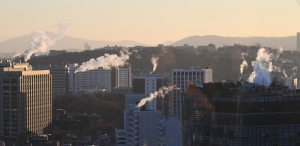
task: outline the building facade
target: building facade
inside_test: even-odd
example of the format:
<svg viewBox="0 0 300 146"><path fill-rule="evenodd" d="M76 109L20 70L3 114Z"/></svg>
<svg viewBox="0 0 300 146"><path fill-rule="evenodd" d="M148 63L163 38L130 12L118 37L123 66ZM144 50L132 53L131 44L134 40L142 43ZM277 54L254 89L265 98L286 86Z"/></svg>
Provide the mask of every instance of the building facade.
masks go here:
<svg viewBox="0 0 300 146"><path fill-rule="evenodd" d="M183 95L183 113L182 117L183 123L183 141L182 145L190 146L195 145L212 146L210 145L239 146L279 145L300 145L300 106L299 108L300 101L299 94L295 94L291 95L287 94L272 94L262 88L255 91L249 91L241 92L234 89L225 91L225 88L221 89L226 92L217 91L220 93L210 95L206 93L201 89L194 88L192 91L189 91ZM215 90L215 88L210 89Z"/></svg>
<svg viewBox="0 0 300 146"><path fill-rule="evenodd" d="M100 69L96 69L83 72L79 72L75 73L75 87L76 93L84 93L103 92L110 92L111 90L111 69L106 69L98 68Z"/></svg>
<svg viewBox="0 0 300 146"><path fill-rule="evenodd" d="M180 90L176 89L177 90L173 90L172 97L169 103L169 114L172 115L180 115L181 109L181 92L185 92L189 85L192 84L193 84L200 87L203 86L204 83L207 83L212 82L212 69L208 68L206 69L192 68L190 69L173 69L172 72L172 82L174 86L175 84L177 88L180 88Z"/></svg>
<svg viewBox="0 0 300 146"><path fill-rule="evenodd" d="M75 81L76 83L75 76L75 72L78 67L79 67L78 63L71 63L73 64L68 64L68 70L69 68L68 75L68 90L69 94L76 94L76 86Z"/></svg>
<svg viewBox="0 0 300 146"><path fill-rule="evenodd" d="M68 93L69 93L69 80L69 70L67 65L63 63L56 65L41 65L35 66L34 65L33 70L50 70L50 74L52 75L52 94L55 96L59 96L64 95Z"/></svg>
<svg viewBox="0 0 300 146"><path fill-rule="evenodd" d="M157 74L139 74L139 75L132 78L133 93L141 94L145 94L148 96L152 93L153 93L165 85L165 78L163 75ZM147 102L146 106L147 110L157 110L157 100L155 97L151 102Z"/></svg>
<svg viewBox="0 0 300 146"><path fill-rule="evenodd" d="M146 97L146 94L126 94L125 99L124 121L124 125L126 144L128 146L150 145L163 145L164 143L163 139L164 137L163 129L164 130L163 126L164 126L161 114L162 114L161 111L157 110L146 110L146 106L140 107L136 107L136 106L140 101L142 99Z"/></svg>
<svg viewBox="0 0 300 146"><path fill-rule="evenodd" d="M121 89L121 90L127 88L131 88L132 86L132 82L131 67L114 67L113 69L112 67L111 76L111 91L114 91L116 88L116 90Z"/></svg>
<svg viewBox="0 0 300 146"><path fill-rule="evenodd" d="M35 135L46 134L51 133L52 113L52 91L51 83L52 79L49 70L45 70L33 71L31 66L27 63L15 63L8 61L3 61L0 64L0 117L0 136L7 140L11 141L16 142L26 141L28 137Z"/></svg>

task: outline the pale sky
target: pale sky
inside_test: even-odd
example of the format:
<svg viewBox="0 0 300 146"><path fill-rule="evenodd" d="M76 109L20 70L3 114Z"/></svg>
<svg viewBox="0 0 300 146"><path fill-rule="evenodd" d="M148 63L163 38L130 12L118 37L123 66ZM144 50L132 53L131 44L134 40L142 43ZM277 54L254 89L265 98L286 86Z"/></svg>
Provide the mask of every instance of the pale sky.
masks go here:
<svg viewBox="0 0 300 146"><path fill-rule="evenodd" d="M287 36L296 35L296 31L300 31L300 7L297 3L297 0L46 0L0 0L0 42L18 36L29 34L35 29L47 31L58 32L56 24L60 22L71 22L74 24L67 34L68 36L86 39L95 40L117 41L124 40L133 40L150 45L154 45L168 41L176 41L189 36L198 35L241 36L239 37L252 36Z"/></svg>

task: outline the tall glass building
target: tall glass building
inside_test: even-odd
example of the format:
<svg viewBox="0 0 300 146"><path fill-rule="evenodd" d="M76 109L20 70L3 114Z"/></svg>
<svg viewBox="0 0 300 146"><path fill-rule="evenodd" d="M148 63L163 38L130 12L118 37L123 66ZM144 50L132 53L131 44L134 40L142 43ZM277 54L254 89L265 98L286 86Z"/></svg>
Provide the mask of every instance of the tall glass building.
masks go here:
<svg viewBox="0 0 300 146"><path fill-rule="evenodd" d="M218 84L205 84L203 90L195 86L190 86L186 93L182 96L183 102L183 113L182 117L183 123L183 145L190 146L194 145L213 146L257 146L261 145L266 146L275 146L300 145L300 94L295 91L287 93L281 91L282 88L267 88L253 84L252 86L245 87L228 84L226 87L220 83Z"/></svg>

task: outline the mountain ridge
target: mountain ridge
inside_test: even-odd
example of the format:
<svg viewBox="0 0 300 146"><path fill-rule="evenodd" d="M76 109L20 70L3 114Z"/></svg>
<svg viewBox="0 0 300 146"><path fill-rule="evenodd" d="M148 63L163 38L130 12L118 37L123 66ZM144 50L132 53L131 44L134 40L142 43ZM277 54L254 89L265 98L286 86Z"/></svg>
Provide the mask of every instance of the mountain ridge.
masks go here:
<svg viewBox="0 0 300 146"><path fill-rule="evenodd" d="M64 37L57 41L54 45L49 47L48 50L62 50L75 49L84 50L84 44L87 43L91 46L92 49L97 48L103 47L108 45L111 46L116 46L114 45L126 47L137 46L146 46L146 44L135 41L129 40L122 40L114 42L113 41L95 40L91 40L79 38L72 37L68 36L64 36ZM5 40L5 41L0 42L0 52L24 52L29 46L33 33L29 34L20 36ZM50 32L46 32L47 35L51 37L57 35L54 33Z"/></svg>
<svg viewBox="0 0 300 146"><path fill-rule="evenodd" d="M213 35L205 35L203 36L195 35L193 36L189 36L174 42L170 41L165 41L164 45L178 46L182 46L183 44L187 44L191 46L205 46L211 43L215 44L218 48L227 45L241 44L246 45L256 45L256 43L260 43L263 46L270 47L274 47L276 48L281 47L285 50L296 50L296 36L276 37L253 36L247 37L233 37ZM88 43L92 49L97 48L103 47L108 45L113 46L117 45L118 46L128 47L139 46L150 46L133 40L108 41L102 40L90 40L86 39L67 36L64 36L62 39L57 41L54 45L49 47L48 50L67 50L72 49L83 50L83 44ZM28 35L24 35L16 37L0 42L0 52L24 52L28 47L30 43L33 33ZM49 36L53 36L57 34L50 32L46 32Z"/></svg>
<svg viewBox="0 0 300 146"><path fill-rule="evenodd" d="M203 36L195 35L194 36L190 36L177 41L171 44L173 46L182 46L183 44L187 44L193 46L204 46L210 44L208 43L212 43L216 45L216 47L222 47L226 45L242 44L245 45L256 45L257 42L263 46L271 47L275 47L276 48L281 47L285 50L295 50L296 48L296 36L275 37L252 36L250 37L231 37L212 35L207 35Z"/></svg>

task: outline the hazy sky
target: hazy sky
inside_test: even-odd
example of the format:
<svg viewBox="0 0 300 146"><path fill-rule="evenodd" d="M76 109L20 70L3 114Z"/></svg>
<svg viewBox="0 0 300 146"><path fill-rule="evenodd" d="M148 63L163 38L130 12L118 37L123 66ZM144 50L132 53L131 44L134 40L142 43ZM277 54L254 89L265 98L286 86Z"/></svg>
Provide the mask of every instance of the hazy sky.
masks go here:
<svg viewBox="0 0 300 146"><path fill-rule="evenodd" d="M176 41L183 38L194 35L246 36L288 36L295 35L297 31L300 31L300 7L297 3L297 0L84 0L0 0L0 42L15 37L31 33L34 29L38 29L47 31L58 32L56 25L59 22L72 22L74 25L69 31L67 35L80 38L96 40L118 41L123 40L133 40L151 45L154 45L168 41Z"/></svg>

